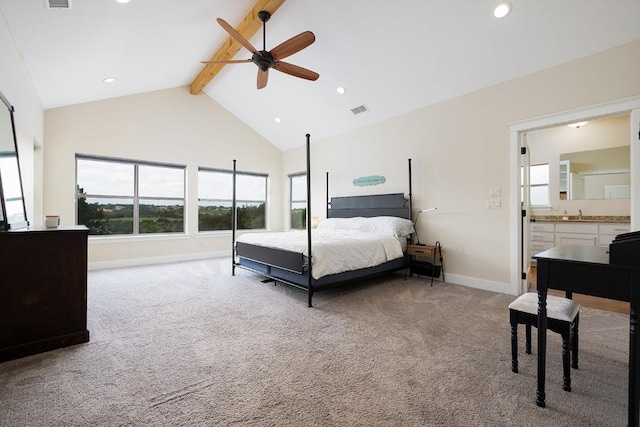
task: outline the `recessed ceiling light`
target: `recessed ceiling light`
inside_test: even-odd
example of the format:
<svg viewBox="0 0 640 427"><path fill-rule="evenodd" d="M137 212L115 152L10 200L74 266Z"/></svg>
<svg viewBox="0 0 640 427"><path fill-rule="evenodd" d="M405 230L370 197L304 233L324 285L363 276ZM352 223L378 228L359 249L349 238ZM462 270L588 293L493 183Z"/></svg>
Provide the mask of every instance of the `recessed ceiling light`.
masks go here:
<svg viewBox="0 0 640 427"><path fill-rule="evenodd" d="M106 77L108 78L104 78L103 81L105 83L111 83L115 82L116 79L113 77Z"/></svg>
<svg viewBox="0 0 640 427"><path fill-rule="evenodd" d="M497 18L503 18L507 16L511 12L512 8L512 6L510 2L500 2L502 3L498 4L494 10L494 16Z"/></svg>
<svg viewBox="0 0 640 427"><path fill-rule="evenodd" d="M342 86L338 86L336 90L338 94L342 95L346 93L346 89Z"/></svg>
<svg viewBox="0 0 640 427"><path fill-rule="evenodd" d="M587 121L582 121L580 122L573 123L566 125L568 126L576 128L579 128L587 124L589 122Z"/></svg>
<svg viewBox="0 0 640 427"><path fill-rule="evenodd" d="M131 0L116 0L116 2L123 4L127 3Z"/></svg>
<svg viewBox="0 0 640 427"><path fill-rule="evenodd" d="M281 119L278 117L276 117L275 120L276 123L281 123Z"/></svg>

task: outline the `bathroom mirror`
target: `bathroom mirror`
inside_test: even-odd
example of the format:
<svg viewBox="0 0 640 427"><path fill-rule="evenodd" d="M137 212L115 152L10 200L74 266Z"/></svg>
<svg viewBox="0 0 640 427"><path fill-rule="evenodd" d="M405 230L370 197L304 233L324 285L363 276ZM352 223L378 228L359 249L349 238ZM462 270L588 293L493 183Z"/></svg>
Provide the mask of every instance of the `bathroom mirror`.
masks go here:
<svg viewBox="0 0 640 427"><path fill-rule="evenodd" d="M7 230L17 228L22 228L28 226L26 214L17 148L17 140L15 131L14 112L13 107L0 91L1 106L5 106L0 113L0 202L1 206L0 217L0 229Z"/></svg>
<svg viewBox="0 0 640 427"><path fill-rule="evenodd" d="M611 199L629 199L630 189L630 145L624 146L560 154L559 171L559 182L560 200L588 200Z"/></svg>

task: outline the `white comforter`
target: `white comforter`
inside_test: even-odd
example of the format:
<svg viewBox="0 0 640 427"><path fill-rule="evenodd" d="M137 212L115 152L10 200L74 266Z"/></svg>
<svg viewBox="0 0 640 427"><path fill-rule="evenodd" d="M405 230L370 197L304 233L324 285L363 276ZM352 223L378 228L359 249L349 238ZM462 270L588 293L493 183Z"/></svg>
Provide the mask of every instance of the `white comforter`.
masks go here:
<svg viewBox="0 0 640 427"><path fill-rule="evenodd" d="M336 230L314 229L312 233L312 275L316 280L326 275L375 266L394 259L402 257L403 253L400 242L392 236L348 230ZM241 235L236 241L240 242L300 252L307 256L307 231L291 231L285 232L250 233Z"/></svg>

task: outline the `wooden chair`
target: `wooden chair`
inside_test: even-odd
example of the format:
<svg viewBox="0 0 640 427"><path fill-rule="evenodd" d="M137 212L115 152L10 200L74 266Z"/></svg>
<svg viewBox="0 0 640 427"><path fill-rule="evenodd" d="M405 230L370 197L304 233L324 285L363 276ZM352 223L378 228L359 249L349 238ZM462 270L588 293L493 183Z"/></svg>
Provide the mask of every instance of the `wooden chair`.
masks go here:
<svg viewBox="0 0 640 427"><path fill-rule="evenodd" d="M547 295L547 329L560 334L562 338L563 378L563 389L571 392L571 380L570 373L571 367L578 369L578 332L580 304L571 299L549 295ZM517 348L517 324L526 324L526 353L531 355L531 326L537 327L538 297L537 292L529 292L520 296L509 305L511 330L512 364L512 371L518 373Z"/></svg>

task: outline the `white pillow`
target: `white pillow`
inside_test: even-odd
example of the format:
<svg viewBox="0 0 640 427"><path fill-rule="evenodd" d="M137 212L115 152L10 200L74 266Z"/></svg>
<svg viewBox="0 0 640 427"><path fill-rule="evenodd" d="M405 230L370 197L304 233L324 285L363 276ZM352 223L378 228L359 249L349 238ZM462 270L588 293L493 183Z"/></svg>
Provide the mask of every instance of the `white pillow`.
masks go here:
<svg viewBox="0 0 640 427"><path fill-rule="evenodd" d="M411 220L401 218L388 216L370 217L364 217L342 218L329 218L321 222L317 228L340 230L352 230L389 235L396 237L406 237L414 232L414 226Z"/></svg>

